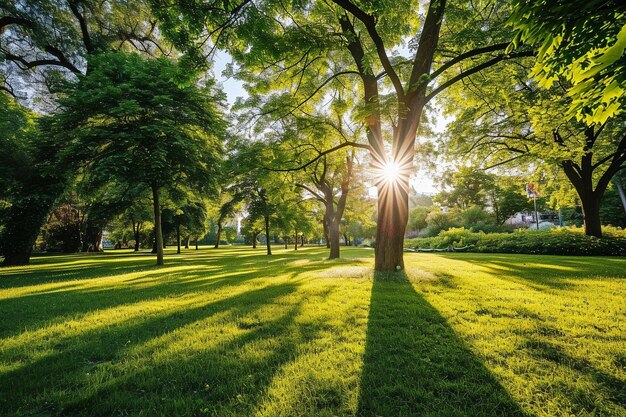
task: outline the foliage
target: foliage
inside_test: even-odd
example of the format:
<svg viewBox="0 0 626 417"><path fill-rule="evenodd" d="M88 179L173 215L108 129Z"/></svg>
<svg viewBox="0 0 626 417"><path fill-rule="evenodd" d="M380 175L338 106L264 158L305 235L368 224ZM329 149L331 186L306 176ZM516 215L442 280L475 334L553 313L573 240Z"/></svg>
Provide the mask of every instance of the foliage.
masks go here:
<svg viewBox="0 0 626 417"><path fill-rule="evenodd" d="M407 230L419 233L419 230L425 228L427 225L427 218L429 214L435 208L431 207L415 207L410 209L409 216L409 220L407 226Z"/></svg>
<svg viewBox="0 0 626 417"><path fill-rule="evenodd" d="M515 0L513 3L514 11L510 18L510 23L517 32L513 45L521 42L534 45L539 49L538 58L530 77L539 81L540 86L549 88L561 79L569 81L568 92L572 99L568 116L575 115L578 119L588 124L603 124L611 117L620 113L626 101L626 5L621 0L589 0L581 1L559 0L545 0L533 1Z"/></svg>
<svg viewBox="0 0 626 417"><path fill-rule="evenodd" d="M0 88L28 101L29 105L53 112L56 106L49 96L49 89L59 78L72 79L72 75L89 73L90 55L108 51L139 51L143 54L155 56L172 54L172 47L161 35L158 24L145 0L137 0L132 2L121 0L74 0L61 2L53 0L37 0L24 2L16 1L0 1L0 56L2 60L0 67L0 79L5 83Z"/></svg>
<svg viewBox="0 0 626 417"><path fill-rule="evenodd" d="M1 168L0 173L0 233L5 223L4 219L11 205L11 201L20 187L20 181L27 173L28 168L33 165L32 156L32 148L36 139L36 119L35 114L19 104L6 94L0 92L0 150L0 164Z"/></svg>
<svg viewBox="0 0 626 417"><path fill-rule="evenodd" d="M81 218L79 210L69 204L65 204L56 208L51 214L48 221L44 226L42 231L44 238L45 247L46 251L61 251L65 253L73 253L78 251L82 248L81 233Z"/></svg>
<svg viewBox="0 0 626 417"><path fill-rule="evenodd" d="M437 237L411 239L406 241L405 245L416 248L445 249L451 245L455 247L463 247L471 245L467 250L471 252L502 253L533 254L593 256L603 255L626 256L626 233L618 229L605 229L605 236L601 239L585 236L581 229L559 228L554 228L547 231L540 231L521 229L517 230L513 233L477 233L471 230L462 228L458 229L453 228L439 233Z"/></svg>

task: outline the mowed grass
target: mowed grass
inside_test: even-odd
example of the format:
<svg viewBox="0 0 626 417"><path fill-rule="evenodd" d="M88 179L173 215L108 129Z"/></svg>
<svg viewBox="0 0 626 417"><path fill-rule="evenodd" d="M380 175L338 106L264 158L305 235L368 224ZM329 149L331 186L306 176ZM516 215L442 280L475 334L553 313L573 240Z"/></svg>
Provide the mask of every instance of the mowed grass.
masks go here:
<svg viewBox="0 0 626 417"><path fill-rule="evenodd" d="M35 257L31 266L0 269L0 414L15 416L204 416L626 416L626 259L474 254L406 254L406 274L374 275L371 249L343 249L341 261L327 261L324 248L311 247L296 251L275 249L275 255L267 258L261 249L235 248L188 250L179 256L168 250L165 268L156 268L152 255L116 251L108 254Z"/></svg>

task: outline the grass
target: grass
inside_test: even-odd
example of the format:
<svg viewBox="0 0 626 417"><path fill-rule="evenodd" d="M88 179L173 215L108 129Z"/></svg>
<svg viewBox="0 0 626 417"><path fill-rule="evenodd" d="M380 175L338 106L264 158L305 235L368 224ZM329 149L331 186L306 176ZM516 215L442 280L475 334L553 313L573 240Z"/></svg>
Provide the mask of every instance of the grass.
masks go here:
<svg viewBox="0 0 626 417"><path fill-rule="evenodd" d="M153 255L118 252L98 255L44 256L34 258L31 266L0 269L0 415L31 416L203 416L626 416L626 259L476 254L406 254L407 274L373 275L371 249L344 249L342 261L327 261L325 249L279 250L271 257L262 256L262 249L232 248L167 253L165 268L155 268Z"/></svg>

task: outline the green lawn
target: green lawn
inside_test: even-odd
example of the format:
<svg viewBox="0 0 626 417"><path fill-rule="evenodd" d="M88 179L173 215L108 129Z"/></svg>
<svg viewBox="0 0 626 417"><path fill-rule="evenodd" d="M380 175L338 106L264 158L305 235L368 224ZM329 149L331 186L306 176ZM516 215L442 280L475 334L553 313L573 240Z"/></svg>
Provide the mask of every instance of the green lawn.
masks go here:
<svg viewBox="0 0 626 417"><path fill-rule="evenodd" d="M626 416L626 259L475 254L406 254L407 271L400 276L373 276L373 250L343 249L344 260L327 262L325 248L276 249L274 257L263 256L263 249L225 248L184 251L183 256L167 252L165 268L155 268L153 255L119 252L97 255L35 257L31 266L0 270L0 415L203 416L351 416Z"/></svg>

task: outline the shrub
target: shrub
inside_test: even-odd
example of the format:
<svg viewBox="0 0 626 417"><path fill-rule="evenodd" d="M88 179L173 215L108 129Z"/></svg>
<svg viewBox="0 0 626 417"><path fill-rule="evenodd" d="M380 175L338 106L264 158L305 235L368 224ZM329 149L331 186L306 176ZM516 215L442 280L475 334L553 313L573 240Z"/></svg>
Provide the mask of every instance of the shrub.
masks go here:
<svg viewBox="0 0 626 417"><path fill-rule="evenodd" d="M457 247L472 245L468 250L473 252L496 253L569 255L609 255L626 256L626 231L614 228L605 228L604 237L600 239L584 235L582 229L576 228L558 228L542 231L520 229L512 233L494 233L488 234L481 232L476 233L464 228L457 228L439 233L437 237L412 239L406 241L405 246L415 248L441 249L446 248L450 245Z"/></svg>

